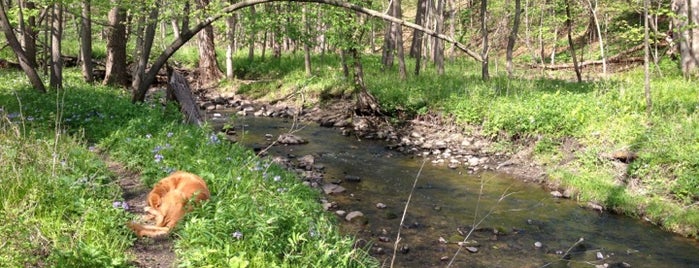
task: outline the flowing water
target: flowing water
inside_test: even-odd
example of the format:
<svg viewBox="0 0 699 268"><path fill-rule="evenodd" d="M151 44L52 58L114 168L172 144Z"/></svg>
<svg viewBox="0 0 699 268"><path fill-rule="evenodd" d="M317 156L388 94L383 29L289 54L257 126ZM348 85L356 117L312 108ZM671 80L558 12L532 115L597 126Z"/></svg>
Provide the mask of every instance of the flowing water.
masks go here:
<svg viewBox="0 0 699 268"><path fill-rule="evenodd" d="M340 182L348 175L360 177L360 182L341 182L347 192L326 197L339 206L332 210L361 211L365 216L366 222L350 223L340 220L343 231L369 242L372 246L371 253L388 267L390 263L404 208L415 184L401 231L401 237L394 267L445 267L451 262L451 267L592 267L606 264L610 267L699 267L699 245L696 241L671 234L640 220L582 208L574 201L554 198L539 185L522 182L506 175L495 173L468 174L462 169L451 169L426 163L421 170L424 159L404 155L387 149L384 142L342 136L338 129L320 127L314 124L304 124L293 133L309 141L306 145L272 146L268 152L273 155L288 156L314 155L317 163L325 167L325 182ZM240 117L231 122L237 131L236 139L242 144L252 147L264 147L270 143L264 134L270 134L275 138L280 134L289 132L293 124L288 120L264 118ZM479 227L467 238L462 234L468 234L471 225ZM377 208L376 203L384 203L387 208ZM460 248L457 242L465 242L465 246ZM213 120L214 124L223 125L221 121Z"/></svg>

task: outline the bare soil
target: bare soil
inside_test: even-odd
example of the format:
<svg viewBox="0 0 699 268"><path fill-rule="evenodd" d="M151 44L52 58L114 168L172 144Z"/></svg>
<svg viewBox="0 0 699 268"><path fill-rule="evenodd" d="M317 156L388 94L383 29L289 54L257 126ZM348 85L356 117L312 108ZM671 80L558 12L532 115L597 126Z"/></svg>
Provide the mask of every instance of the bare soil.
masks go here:
<svg viewBox="0 0 699 268"><path fill-rule="evenodd" d="M171 237L168 236L156 239L146 238L138 238L128 253L135 256L133 263L134 266L143 268L174 267L176 257L174 251L174 244ZM129 170L120 163L110 160L109 157L103 154L102 157L107 164L109 169L119 177L118 183L122 189L125 202L129 205L128 212L135 214L139 217L144 214L144 208L146 205L146 199L150 189L142 183L139 173Z"/></svg>

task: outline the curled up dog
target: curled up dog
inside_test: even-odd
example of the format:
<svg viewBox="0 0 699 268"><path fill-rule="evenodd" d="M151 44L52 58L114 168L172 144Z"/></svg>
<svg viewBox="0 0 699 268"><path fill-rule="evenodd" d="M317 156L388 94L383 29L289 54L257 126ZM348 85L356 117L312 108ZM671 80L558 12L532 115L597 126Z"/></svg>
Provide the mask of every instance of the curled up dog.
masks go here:
<svg viewBox="0 0 699 268"><path fill-rule="evenodd" d="M204 180L200 177L191 173L181 171L177 171L159 181L148 195L147 200L148 206L144 208L147 214L143 218L144 221L154 221L154 225L142 224L131 222L126 225L140 237L159 237L167 234L171 231L186 212L192 209L190 202L200 202L209 199L210 193Z"/></svg>

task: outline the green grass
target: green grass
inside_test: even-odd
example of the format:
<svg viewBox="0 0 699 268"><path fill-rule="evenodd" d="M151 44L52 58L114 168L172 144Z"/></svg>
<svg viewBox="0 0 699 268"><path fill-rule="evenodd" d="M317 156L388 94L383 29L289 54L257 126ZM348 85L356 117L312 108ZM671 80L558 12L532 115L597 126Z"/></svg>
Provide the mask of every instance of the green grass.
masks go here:
<svg viewBox="0 0 699 268"><path fill-rule="evenodd" d="M212 198L200 208L188 214L174 231L176 252L179 264L189 267L295 267L311 265L318 267L364 267L378 264L361 249L355 249L353 238L340 234L334 222L335 217L322 209L318 202L321 193L304 185L292 174L254 156L251 151L224 141L209 128L181 125L182 117L173 106L163 106L159 103L130 104L128 95L122 90L80 83L78 70L70 69L66 72L65 91L42 94L32 91L20 72L6 71L0 72L0 108L0 158L3 164L0 169L2 199L0 225L5 250L0 253L0 261L10 266L41 265L60 267L111 267L130 266L133 257L125 253L136 237L125 225L133 216L112 205L116 201L122 201L120 189L116 183L117 178L98 157L96 151L102 151L131 169L139 171L145 184L150 185L174 170L185 170L199 174L206 180L212 193ZM55 122L60 122L57 135Z"/></svg>
<svg viewBox="0 0 699 268"><path fill-rule="evenodd" d="M363 60L366 85L380 102L384 111L389 114L420 114L430 112L452 117L459 124L480 129L479 133L496 141L497 150L514 152L533 140L537 140L534 159L546 167L552 181L577 190L581 202L593 201L615 211L637 217L645 217L664 228L689 236L697 236L699 232L699 209L696 205L699 200L699 132L699 91L694 82L686 80L680 75L675 62L663 61L659 66L664 76L654 73L651 83L653 107L651 116L646 115L642 72L638 70L615 75L611 78L595 82L574 83L564 79L529 79L536 70L517 68L515 78L508 78L501 72L494 72L491 81L480 80L480 66L467 59L459 59L447 64L445 75L437 76L429 62L419 77L412 75L414 60L407 60L410 76L404 81L398 79L397 70L380 71L380 56L364 55ZM302 75L303 63L301 55L286 55L280 59L257 60L250 68L256 68L247 78L262 77L266 82L240 86L237 91L260 99L274 99L298 90L301 83L309 96L321 96L323 91L348 92L351 85L340 75L339 60L330 56L316 56L313 60L314 71L312 80ZM621 170L602 156L621 149L630 149L638 154L638 160ZM571 161L561 164L566 154L563 140L572 138L580 144ZM553 75L571 78L572 73L552 72Z"/></svg>

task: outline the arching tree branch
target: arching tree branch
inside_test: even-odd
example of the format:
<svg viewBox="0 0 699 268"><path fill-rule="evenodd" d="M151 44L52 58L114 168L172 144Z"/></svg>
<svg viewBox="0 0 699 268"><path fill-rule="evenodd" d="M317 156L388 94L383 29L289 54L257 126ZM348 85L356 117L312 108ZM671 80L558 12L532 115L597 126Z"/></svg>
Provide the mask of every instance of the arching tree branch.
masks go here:
<svg viewBox="0 0 699 268"><path fill-rule="evenodd" d="M133 102L139 102L145 100L145 94L149 86L155 81L157 73L164 65L169 58L182 46L200 31L204 28L227 14L243 8L264 3L277 2L305 2L325 4L348 9L374 17L379 18L411 28L421 31L427 34L451 43L471 57L480 62L482 59L478 54L472 51L462 44L447 36L425 28L416 24L384 14L380 12L369 9L347 2L336 0L249 0L233 4L222 9L220 13L211 16L202 20L196 25L189 29L184 30L159 56L145 75L142 82L138 86L134 88L132 99Z"/></svg>

